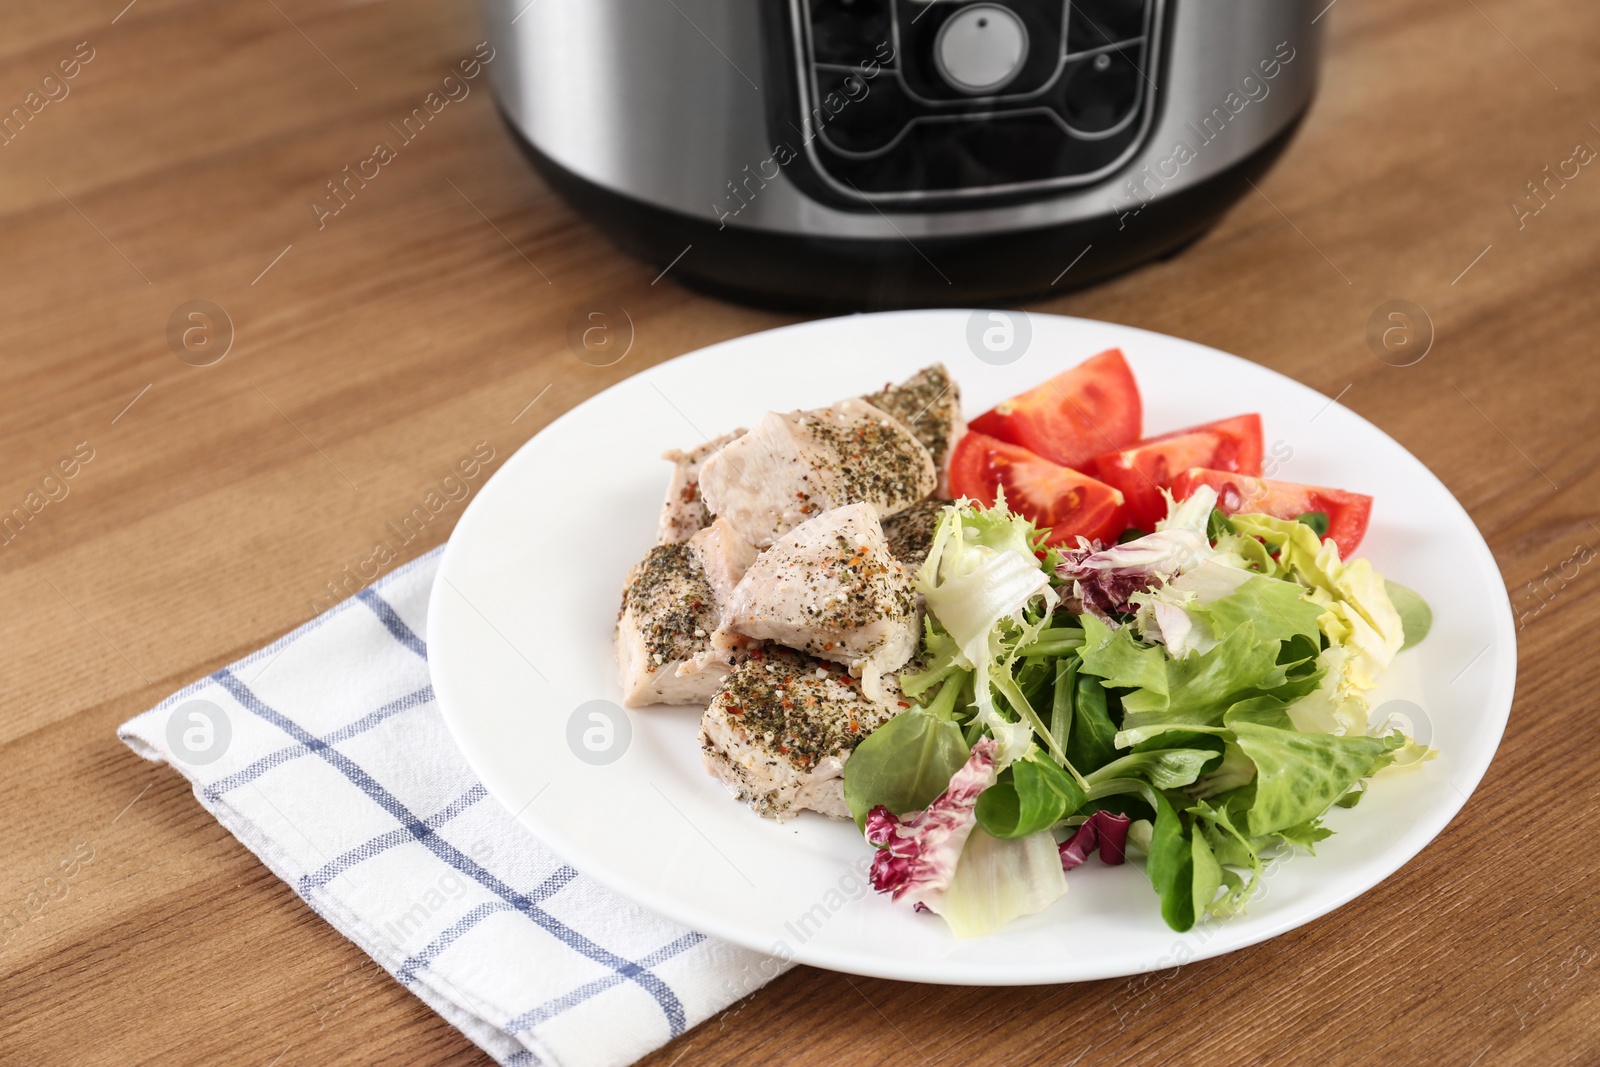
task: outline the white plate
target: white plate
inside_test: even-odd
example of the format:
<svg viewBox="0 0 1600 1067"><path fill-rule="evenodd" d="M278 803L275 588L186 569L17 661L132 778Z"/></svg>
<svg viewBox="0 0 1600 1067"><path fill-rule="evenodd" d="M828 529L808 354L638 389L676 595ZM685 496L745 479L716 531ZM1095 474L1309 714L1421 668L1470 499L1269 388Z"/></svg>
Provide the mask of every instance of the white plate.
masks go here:
<svg viewBox="0 0 1600 1067"><path fill-rule="evenodd" d="M515 453L466 510L446 549L430 604L427 632L436 695L456 741L493 796L577 869L657 912L718 938L816 966L884 978L960 984L1032 984L1122 976L1219 954L1264 940L1326 914L1393 874L1446 826L1481 779L1502 736L1513 694L1516 658L1510 604L1494 560L1471 520L1444 486L1397 442L1349 410L1274 371L1196 344L1124 326L1031 314L1032 345L1005 367L978 360L968 344L969 311L931 311L859 316L807 323L728 341L648 369L566 413ZM625 574L650 546L669 469L657 456L754 421L765 411L817 406L874 389L940 359L959 381L970 416L1112 345L1124 349L1142 388L1147 433L1161 432L1253 410L1263 414L1268 457L1279 479L1360 490L1377 498L1363 552L1383 573L1422 592L1435 610L1434 632L1421 646L1400 654L1379 698L1407 698L1425 710L1415 727L1441 754L1422 767L1382 772L1360 806L1327 817L1336 834L1310 855L1278 863L1247 914L1178 935L1165 926L1140 864L1109 868L1094 860L1069 874L1070 891L1054 905L987 938L957 942L939 919L902 909L864 886L871 850L850 825L807 813L784 825L761 819L729 797L702 767L693 708L651 708L627 713L631 738L617 761L598 767L578 758L567 737L575 710L590 700L621 700L610 638Z"/></svg>

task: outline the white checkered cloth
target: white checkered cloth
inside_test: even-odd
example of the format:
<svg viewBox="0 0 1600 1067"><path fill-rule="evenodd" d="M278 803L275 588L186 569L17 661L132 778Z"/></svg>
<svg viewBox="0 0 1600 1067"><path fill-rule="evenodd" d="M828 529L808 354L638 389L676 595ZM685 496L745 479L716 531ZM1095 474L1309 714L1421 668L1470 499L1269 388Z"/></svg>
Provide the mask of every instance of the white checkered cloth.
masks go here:
<svg viewBox="0 0 1600 1067"><path fill-rule="evenodd" d="M484 791L452 742L433 697L423 639L427 602L438 564L437 551L407 565L277 642L174 695L121 727L118 735L144 758L169 763L189 779L201 804L326 920L502 1065L609 1067L630 1063L757 988L784 968L777 962L665 921L599 886L559 860ZM307 1014L307 1025L327 1025L331 1014L359 1009L358 993L322 991Z"/></svg>

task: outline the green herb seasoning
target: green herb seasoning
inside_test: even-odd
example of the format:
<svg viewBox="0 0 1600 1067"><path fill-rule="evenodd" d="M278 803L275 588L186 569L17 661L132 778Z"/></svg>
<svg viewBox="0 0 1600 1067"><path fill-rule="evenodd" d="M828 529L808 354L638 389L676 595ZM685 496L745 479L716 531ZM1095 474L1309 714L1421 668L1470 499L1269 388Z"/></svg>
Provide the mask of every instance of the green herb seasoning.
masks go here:
<svg viewBox="0 0 1600 1067"><path fill-rule="evenodd" d="M751 804L763 815L777 814L788 807L773 789L756 787L757 778L765 787L774 784L772 776L759 770L786 764L798 773L809 774L824 760L850 752L879 725L905 708L898 704L879 704L861 695L854 680L839 667L790 650L771 646L737 665L724 681L724 690L714 699L710 713L723 712L747 745L759 752L760 759L739 758L702 732L702 749L725 764L737 780L739 799Z"/></svg>
<svg viewBox="0 0 1600 1067"><path fill-rule="evenodd" d="M941 466L952 444L950 437L960 400L959 389L949 377L942 364L935 364L922 370L899 385L886 385L884 390L864 397L867 402L893 416L907 427L931 454L937 467Z"/></svg>
<svg viewBox="0 0 1600 1067"><path fill-rule="evenodd" d="M654 546L635 570L623 594L622 611L631 612L643 635L651 672L670 662L686 659L705 649L708 636L717 627L717 614L712 591L699 557L685 541Z"/></svg>
<svg viewBox="0 0 1600 1067"><path fill-rule="evenodd" d="M831 408L802 414L799 421L802 429L824 452L843 490L843 497L836 504L864 502L887 506L891 509L920 498L932 486L927 482L929 457L926 449L894 419L854 418L844 422Z"/></svg>
<svg viewBox="0 0 1600 1067"><path fill-rule="evenodd" d="M921 567L927 556L944 509L951 501L939 499L930 499L919 502L883 521L882 527L892 555L912 571Z"/></svg>

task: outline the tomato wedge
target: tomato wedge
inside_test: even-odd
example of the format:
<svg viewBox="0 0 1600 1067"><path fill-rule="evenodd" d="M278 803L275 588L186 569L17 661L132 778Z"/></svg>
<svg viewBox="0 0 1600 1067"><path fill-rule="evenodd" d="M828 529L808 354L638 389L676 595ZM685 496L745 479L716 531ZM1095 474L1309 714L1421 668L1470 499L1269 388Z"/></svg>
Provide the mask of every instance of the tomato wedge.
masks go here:
<svg viewBox="0 0 1600 1067"><path fill-rule="evenodd" d="M972 421L968 428L1004 442L1021 446L1056 464L1083 471L1095 456L1136 442L1141 433L1142 413L1140 394L1122 351L1110 348L1037 387L1005 401Z"/></svg>
<svg viewBox="0 0 1600 1067"><path fill-rule="evenodd" d="M1209 485L1218 492L1218 507L1228 513L1259 513L1282 519L1294 519L1306 513L1323 512L1328 518L1327 539L1335 541L1344 559L1350 558L1366 533L1373 501L1370 496L1337 489L1268 480L1229 472L1196 468L1183 472L1174 481L1172 489L1175 499L1186 499L1198 486Z"/></svg>
<svg viewBox="0 0 1600 1067"><path fill-rule="evenodd" d="M1263 451L1261 421L1258 414L1247 414L1141 440L1121 450L1098 456L1088 470L1101 480L1121 491L1127 502L1129 524L1149 533L1156 522L1166 516L1166 502L1159 490L1172 488L1173 477L1193 467L1252 476L1259 476Z"/></svg>
<svg viewBox="0 0 1600 1067"><path fill-rule="evenodd" d="M958 444L951 458L951 491L956 497L966 496L992 507L999 491L1003 486L1008 507L1042 527L1050 528L1049 544L1075 543L1078 536L1106 543L1115 539L1125 527L1125 511L1122 493L1104 483L1038 456L1024 448L995 439L982 433L968 432Z"/></svg>

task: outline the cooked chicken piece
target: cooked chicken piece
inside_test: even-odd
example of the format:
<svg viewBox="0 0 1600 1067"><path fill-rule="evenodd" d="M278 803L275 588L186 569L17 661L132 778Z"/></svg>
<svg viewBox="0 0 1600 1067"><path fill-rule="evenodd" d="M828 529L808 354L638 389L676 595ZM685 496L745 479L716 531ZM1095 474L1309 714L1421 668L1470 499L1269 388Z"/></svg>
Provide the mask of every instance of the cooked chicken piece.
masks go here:
<svg viewBox="0 0 1600 1067"><path fill-rule="evenodd" d="M686 541L697 531L707 526L711 519L700 494L699 477L704 462L720 448L744 434L746 430L741 428L707 442L688 452L672 450L661 457L675 464L659 523L658 543L663 544Z"/></svg>
<svg viewBox="0 0 1600 1067"><path fill-rule="evenodd" d="M709 582L719 612L724 611L737 585L759 554L758 550L739 536L725 519L718 518L688 538L688 543L697 556Z"/></svg>
<svg viewBox="0 0 1600 1067"><path fill-rule="evenodd" d="M849 666L853 674L863 678L864 692L877 696L876 675L900 668L917 650L918 614L911 576L892 555L872 505L857 502L824 512L789 531L754 561L734 590L723 622L728 629L752 638L768 640Z"/></svg>
<svg viewBox="0 0 1600 1067"><path fill-rule="evenodd" d="M843 795L843 767L857 743L906 707L892 688L884 702L864 697L848 675L798 652L771 647L736 665L703 715L700 736L706 769L759 814L782 821L807 808L839 819L850 816Z"/></svg>
<svg viewBox="0 0 1600 1067"><path fill-rule="evenodd" d="M893 416L906 426L931 453L938 475L937 493L941 496L949 496L949 455L965 431L966 425L962 413L959 387L940 362L925 368L898 385L886 385L882 391L866 396L864 400Z"/></svg>
<svg viewBox="0 0 1600 1067"><path fill-rule="evenodd" d="M718 691L719 677L716 672L702 672L682 679L677 675L678 666L709 649L709 636L719 622L714 593L699 556L686 542L655 545L630 573L624 591L615 637L624 705L634 707L655 703L678 704L704 704Z"/></svg>
<svg viewBox="0 0 1600 1067"><path fill-rule="evenodd" d="M869 503L881 520L930 494L938 480L929 451L897 420L862 400L850 399L820 410L765 414L755 429L713 453L699 473L705 507L713 514L726 518L737 533L759 548L765 548L794 527L819 513L850 503Z"/></svg>
<svg viewBox="0 0 1600 1067"><path fill-rule="evenodd" d="M953 501L937 498L931 498L915 504L883 522L882 527L891 554L902 563L913 576L926 559L945 507Z"/></svg>
<svg viewBox="0 0 1600 1067"><path fill-rule="evenodd" d="M689 538L687 544L697 559L709 585L716 611L717 629L702 643L704 647L688 658L676 669L680 678L687 678L709 670L717 680L726 674L735 656L760 643L724 629L728 619L728 609L735 588L758 555L758 550L738 536L724 519L719 518Z"/></svg>

